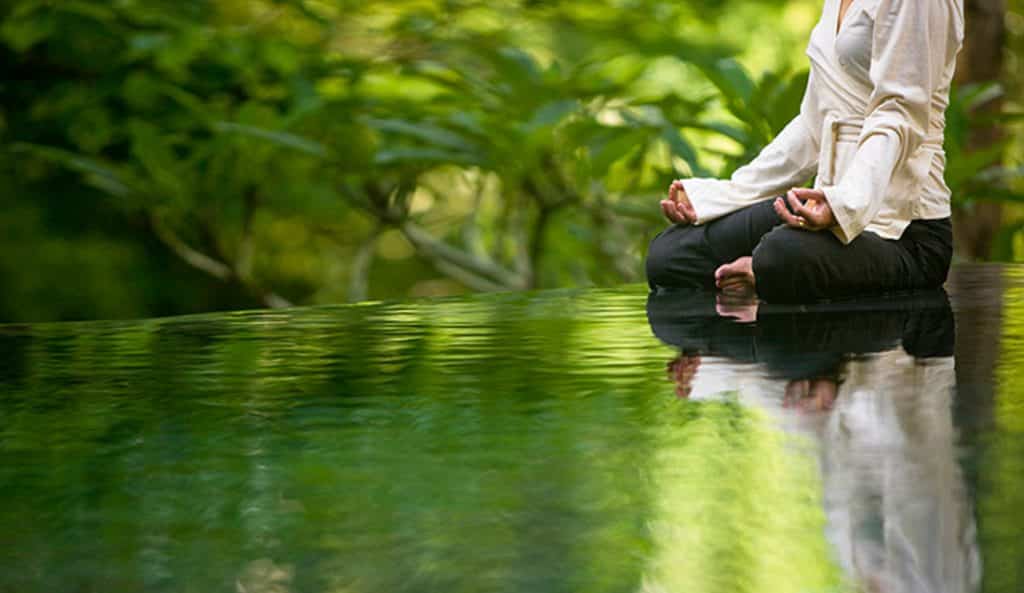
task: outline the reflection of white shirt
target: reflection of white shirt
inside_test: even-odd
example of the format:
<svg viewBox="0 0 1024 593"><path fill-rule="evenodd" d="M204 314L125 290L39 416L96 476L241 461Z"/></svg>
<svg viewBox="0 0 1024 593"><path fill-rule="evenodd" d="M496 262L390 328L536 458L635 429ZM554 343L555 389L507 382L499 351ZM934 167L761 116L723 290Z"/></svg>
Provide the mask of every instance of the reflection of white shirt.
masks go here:
<svg viewBox="0 0 1024 593"><path fill-rule="evenodd" d="M828 518L828 535L844 568L878 590L896 593L967 593L977 589L980 578L980 560L976 546L975 526L956 455L952 411L955 375L953 358L917 361L899 349L850 362L846 368L846 379L820 435L825 510Z"/></svg>
<svg viewBox="0 0 1024 593"><path fill-rule="evenodd" d="M731 394L742 404L767 412L785 432L808 437L819 451L827 536L843 569L868 589L890 593L969 593L979 588L981 569L973 517L955 450L956 437L952 421L952 400L955 388L954 358L916 360L901 349L854 358L843 365L845 377L830 412L808 413L781 405L786 382L758 373L754 365L737 365L727 360L707 357L694 378L691 400L715 400Z"/></svg>
<svg viewBox="0 0 1024 593"><path fill-rule="evenodd" d="M891 240L899 237L911 220L944 218L950 215L950 190L944 181L945 155L942 145L949 91L964 32L963 0L854 0L846 13L840 32L836 33L841 0L826 0L822 18L812 33L807 50L811 63L810 78L799 113L751 163L737 170L729 180L687 179L683 184L702 223L781 194L816 175L815 187L825 192L839 225L832 231L846 244L866 229Z"/></svg>

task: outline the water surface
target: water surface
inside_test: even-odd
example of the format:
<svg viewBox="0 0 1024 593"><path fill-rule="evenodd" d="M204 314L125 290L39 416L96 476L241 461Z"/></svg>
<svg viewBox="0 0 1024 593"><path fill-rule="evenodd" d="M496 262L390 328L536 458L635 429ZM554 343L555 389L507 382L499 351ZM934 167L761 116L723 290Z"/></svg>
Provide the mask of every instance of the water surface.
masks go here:
<svg viewBox="0 0 1024 593"><path fill-rule="evenodd" d="M957 269L948 293L815 308L763 308L752 325L734 322L751 312L706 298L648 294L643 287L496 295L414 302L226 314L134 322L0 326L0 591L392 592L407 591L708 591L765 593L801 591L1019 591L1024 580L1024 377L1024 270L986 266Z"/></svg>

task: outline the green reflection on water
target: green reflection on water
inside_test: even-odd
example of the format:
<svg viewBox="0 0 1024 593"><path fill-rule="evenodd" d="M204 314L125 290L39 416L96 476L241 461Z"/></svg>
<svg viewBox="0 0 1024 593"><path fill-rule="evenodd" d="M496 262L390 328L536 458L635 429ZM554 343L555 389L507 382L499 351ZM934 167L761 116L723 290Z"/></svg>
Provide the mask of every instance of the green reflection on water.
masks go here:
<svg viewBox="0 0 1024 593"><path fill-rule="evenodd" d="M816 444L781 430L778 419L742 401L739 391L700 403L678 399L664 367L677 352L654 339L644 311L645 291L636 287L618 290L506 295L424 302L205 316L134 323L50 325L4 329L3 423L0 427L0 590L25 591L588 591L832 591L847 588L827 540ZM752 367L737 369L760 382Z"/></svg>
<svg viewBox="0 0 1024 593"><path fill-rule="evenodd" d="M651 533L656 543L642 589L648 591L835 591L842 581L823 536L825 523L821 503L821 484L809 450L793 450L797 443L780 434L765 414L737 404L707 402L685 422L662 426L660 443L651 467L653 501Z"/></svg>
<svg viewBox="0 0 1024 593"><path fill-rule="evenodd" d="M1000 344L1001 348L997 370L997 394L994 405L994 424L990 433L985 435L983 446L985 454L981 462L981 478L979 486L979 516L982 544L986 552L984 590L989 591L1017 591L1024 582L1024 526L1020 518L1024 508L1024 383L1020 373L1024 366L1024 288L1018 284L1024 277L1021 269L1009 269L1007 279L1016 281L1018 285L1008 287L1006 291Z"/></svg>
<svg viewBox="0 0 1024 593"><path fill-rule="evenodd" d="M643 310L642 289L535 296L509 295L463 300L201 316L133 324L56 325L5 331L9 365L4 377L0 507L3 589L22 591L92 590L239 591L556 591L701 590L709 591L826 590L840 579L825 547L812 459L784 448L785 437L764 416L729 402L691 405L675 397L664 371L671 350L652 339Z"/></svg>

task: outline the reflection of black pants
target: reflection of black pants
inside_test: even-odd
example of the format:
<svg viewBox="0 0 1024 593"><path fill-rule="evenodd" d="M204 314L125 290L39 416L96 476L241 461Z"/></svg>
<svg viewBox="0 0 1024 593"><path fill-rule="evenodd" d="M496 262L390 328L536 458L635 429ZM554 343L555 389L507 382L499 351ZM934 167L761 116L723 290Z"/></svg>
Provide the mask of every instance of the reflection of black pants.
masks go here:
<svg viewBox="0 0 1024 593"><path fill-rule="evenodd" d="M784 226L769 200L743 209L701 226L675 225L658 235L651 243L646 264L648 280L652 288L714 288L713 274L717 267L743 256L752 255L758 295L769 302L806 302L940 287L946 280L952 254L952 227L949 219L913 221L898 240L888 240L866 231L845 247L831 232L811 232Z"/></svg>
<svg viewBox="0 0 1024 593"><path fill-rule="evenodd" d="M763 304L759 306L756 324L740 324L729 318L719 316L715 310L716 298L711 292L666 290L651 293L648 298L647 312L652 331L661 340L680 349L683 353L717 356L744 363L763 363L772 375L790 379L814 378L834 374L841 361L849 356L888 351L902 346L906 353L918 359L953 357L955 341L955 320L946 294L942 289L892 297L865 298L841 303L801 305L781 305Z"/></svg>

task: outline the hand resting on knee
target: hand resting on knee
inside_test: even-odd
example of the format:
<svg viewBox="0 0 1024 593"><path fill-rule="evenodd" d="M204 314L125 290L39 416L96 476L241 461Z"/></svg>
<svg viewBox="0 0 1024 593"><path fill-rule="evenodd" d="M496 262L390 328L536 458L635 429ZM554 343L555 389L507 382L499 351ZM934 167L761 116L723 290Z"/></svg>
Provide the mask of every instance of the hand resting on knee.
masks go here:
<svg viewBox="0 0 1024 593"><path fill-rule="evenodd" d="M795 188L787 192L786 202L780 197L776 199L773 205L776 212L788 226L813 231L827 230L836 224L836 219L824 193L819 190L800 188ZM785 207L788 201L789 208Z"/></svg>

